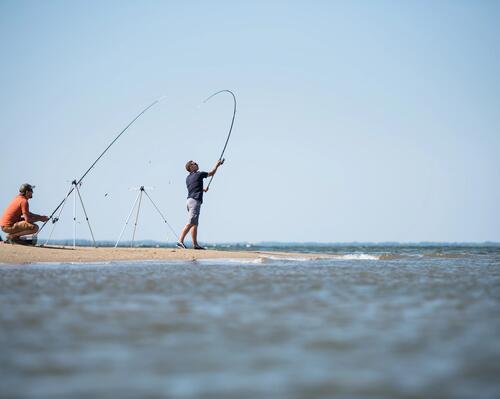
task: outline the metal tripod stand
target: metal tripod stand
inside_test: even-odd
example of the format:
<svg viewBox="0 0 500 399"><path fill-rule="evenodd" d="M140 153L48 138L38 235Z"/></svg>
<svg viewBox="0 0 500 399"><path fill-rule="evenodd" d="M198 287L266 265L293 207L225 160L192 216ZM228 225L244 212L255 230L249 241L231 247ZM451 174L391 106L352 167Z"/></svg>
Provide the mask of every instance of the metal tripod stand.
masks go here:
<svg viewBox="0 0 500 399"><path fill-rule="evenodd" d="M77 215L77 195L79 200L85 216L85 218L89 228L93 242L94 247L97 247L93 232L91 227L87 213L85 208L81 194L76 180L73 180L71 183L73 187L73 196L74 200L73 205L73 222L74 226L73 231L73 248L76 248L76 237ZM56 223L59 219L63 210L67 200L70 197L67 197L64 201L58 213L57 217L53 218L53 226L51 230L50 234L43 246L48 244L51 238L55 228Z"/></svg>
<svg viewBox="0 0 500 399"><path fill-rule="evenodd" d="M139 187L139 194L138 194L130 212L126 220L125 224L115 245L115 249L117 247L120 241L132 215L137 204L136 214L135 217L132 241L130 246L133 247L135 239L135 236L137 225L143 194L145 194L161 217L165 224L167 224L174 236L174 237L178 237L176 233L161 212L157 206L151 198L143 186Z"/></svg>

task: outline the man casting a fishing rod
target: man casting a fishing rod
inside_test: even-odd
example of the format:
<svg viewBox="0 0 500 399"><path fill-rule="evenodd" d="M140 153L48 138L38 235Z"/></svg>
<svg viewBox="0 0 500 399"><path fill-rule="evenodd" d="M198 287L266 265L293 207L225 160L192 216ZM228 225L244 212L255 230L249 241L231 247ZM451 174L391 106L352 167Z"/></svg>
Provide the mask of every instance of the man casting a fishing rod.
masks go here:
<svg viewBox="0 0 500 399"><path fill-rule="evenodd" d="M187 202L188 222L182 231L176 246L179 248L186 249L184 242L185 237L191 229L193 248L199 250L204 250L205 248L199 245L197 239L197 232L201 205L203 201L203 192L208 191L208 186L205 190L203 187L203 179L214 176L223 161L219 159L211 171L207 172L199 171L199 167L197 163L191 160L187 162L185 167L189 174L186 179L186 184L188 192Z"/></svg>

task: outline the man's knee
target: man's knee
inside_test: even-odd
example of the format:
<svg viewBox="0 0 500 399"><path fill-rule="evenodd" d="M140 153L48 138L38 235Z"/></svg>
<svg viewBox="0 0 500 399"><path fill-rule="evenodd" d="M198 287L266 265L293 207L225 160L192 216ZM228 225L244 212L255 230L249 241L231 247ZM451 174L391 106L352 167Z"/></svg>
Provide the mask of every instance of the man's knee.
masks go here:
<svg viewBox="0 0 500 399"><path fill-rule="evenodd" d="M22 230L30 232L28 233L26 234L33 234L39 231L39 227L37 224L24 221L25 222L19 222L19 224L17 230Z"/></svg>

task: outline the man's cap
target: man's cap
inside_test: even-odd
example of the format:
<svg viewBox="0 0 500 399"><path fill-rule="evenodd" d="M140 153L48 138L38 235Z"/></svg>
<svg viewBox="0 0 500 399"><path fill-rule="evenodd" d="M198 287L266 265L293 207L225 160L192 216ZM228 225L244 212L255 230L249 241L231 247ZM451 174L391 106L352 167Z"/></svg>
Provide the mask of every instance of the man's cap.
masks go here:
<svg viewBox="0 0 500 399"><path fill-rule="evenodd" d="M24 194L28 191L33 191L33 189L37 186L33 185L26 183L25 183L20 186L19 191L20 193Z"/></svg>

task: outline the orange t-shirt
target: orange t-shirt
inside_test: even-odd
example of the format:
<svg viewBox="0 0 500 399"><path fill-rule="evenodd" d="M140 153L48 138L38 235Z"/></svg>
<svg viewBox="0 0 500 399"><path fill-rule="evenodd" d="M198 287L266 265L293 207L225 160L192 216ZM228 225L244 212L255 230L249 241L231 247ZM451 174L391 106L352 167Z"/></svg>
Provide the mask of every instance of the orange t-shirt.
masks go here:
<svg viewBox="0 0 500 399"><path fill-rule="evenodd" d="M2 218L0 222L0 226L11 226L16 223L22 220L21 218L22 214L29 214L29 206L27 198L20 194L20 195L16 196L7 207L4 212Z"/></svg>

